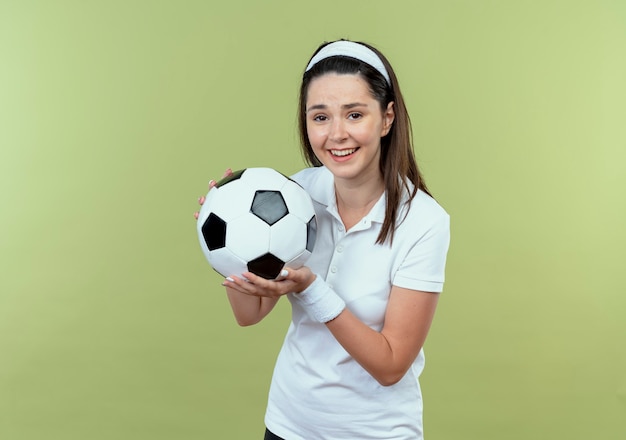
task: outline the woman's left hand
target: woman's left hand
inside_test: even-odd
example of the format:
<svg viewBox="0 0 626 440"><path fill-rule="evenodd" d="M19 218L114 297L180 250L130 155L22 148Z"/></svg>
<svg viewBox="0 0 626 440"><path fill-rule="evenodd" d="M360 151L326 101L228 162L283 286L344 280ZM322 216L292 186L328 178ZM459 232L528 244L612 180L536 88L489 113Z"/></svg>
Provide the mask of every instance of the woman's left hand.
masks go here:
<svg viewBox="0 0 626 440"><path fill-rule="evenodd" d="M228 168L225 172L222 177L222 179L223 179L233 174L232 169ZM217 184L218 183L214 180L210 180L209 183L209 190L213 189ZM206 196L202 196L198 198L198 202L200 206L202 206L206 200ZM199 217L199 212L194 212L193 216L197 221Z"/></svg>
<svg viewBox="0 0 626 440"><path fill-rule="evenodd" d="M229 276L224 280L223 285L245 294L253 296L276 298L292 292L300 292L307 288L315 279L316 275L312 273L308 267L304 266L298 269L285 268L276 280L268 280L249 272L242 273L242 278L234 276Z"/></svg>

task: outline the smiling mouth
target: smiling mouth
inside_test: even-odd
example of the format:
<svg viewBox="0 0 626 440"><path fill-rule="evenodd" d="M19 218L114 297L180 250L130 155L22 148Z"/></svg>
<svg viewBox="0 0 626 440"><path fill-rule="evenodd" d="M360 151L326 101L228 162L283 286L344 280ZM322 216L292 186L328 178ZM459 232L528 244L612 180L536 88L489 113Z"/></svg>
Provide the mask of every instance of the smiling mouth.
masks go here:
<svg viewBox="0 0 626 440"><path fill-rule="evenodd" d="M330 150L330 152L333 156L342 157L347 156L353 154L356 150L357 152L358 148L351 148L353 149L334 150Z"/></svg>

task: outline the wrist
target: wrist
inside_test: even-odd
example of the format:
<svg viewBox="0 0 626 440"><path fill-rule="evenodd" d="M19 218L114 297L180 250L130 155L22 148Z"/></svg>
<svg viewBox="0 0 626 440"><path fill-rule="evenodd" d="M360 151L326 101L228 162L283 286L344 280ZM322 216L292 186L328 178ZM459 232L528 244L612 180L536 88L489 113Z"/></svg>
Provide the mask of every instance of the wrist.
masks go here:
<svg viewBox="0 0 626 440"><path fill-rule="evenodd" d="M306 287L303 287L299 290L295 291L296 294L300 294L306 291L318 278L317 274L311 273L311 275L308 280L302 285Z"/></svg>
<svg viewBox="0 0 626 440"><path fill-rule="evenodd" d="M294 293L294 297L314 320L321 323L326 323L336 318L345 308L345 303L342 298L337 295L326 283L321 277L316 276L308 287L303 290L299 293Z"/></svg>

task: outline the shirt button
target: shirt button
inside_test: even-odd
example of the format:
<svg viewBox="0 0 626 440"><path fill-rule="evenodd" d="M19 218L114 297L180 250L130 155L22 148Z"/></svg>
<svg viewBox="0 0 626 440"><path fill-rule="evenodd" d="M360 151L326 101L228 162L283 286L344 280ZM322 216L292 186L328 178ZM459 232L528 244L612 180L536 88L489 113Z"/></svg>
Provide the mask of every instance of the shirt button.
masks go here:
<svg viewBox="0 0 626 440"><path fill-rule="evenodd" d="M339 232L343 232L344 230L344 228L341 224L339 227L338 225L338 230Z"/></svg>
<svg viewBox="0 0 626 440"><path fill-rule="evenodd" d="M343 251L343 247L344 246L341 245L337 246L336 250L339 254L340 253Z"/></svg>
<svg viewBox="0 0 626 440"><path fill-rule="evenodd" d="M331 272L334 273L338 272L337 271L337 267L336 266L332 266L331 268Z"/></svg>

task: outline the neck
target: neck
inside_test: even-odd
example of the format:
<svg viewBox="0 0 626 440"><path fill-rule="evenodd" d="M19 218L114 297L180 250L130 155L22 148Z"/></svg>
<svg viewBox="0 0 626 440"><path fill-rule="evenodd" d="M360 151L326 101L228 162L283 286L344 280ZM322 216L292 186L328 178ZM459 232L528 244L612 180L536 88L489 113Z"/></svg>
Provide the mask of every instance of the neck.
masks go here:
<svg viewBox="0 0 626 440"><path fill-rule="evenodd" d="M336 199L338 211L347 230L356 224L369 212L379 199L384 191L384 183L381 176L377 179L372 179L355 185L340 181L335 180L335 187Z"/></svg>

